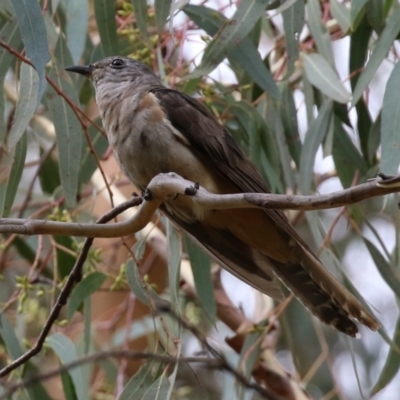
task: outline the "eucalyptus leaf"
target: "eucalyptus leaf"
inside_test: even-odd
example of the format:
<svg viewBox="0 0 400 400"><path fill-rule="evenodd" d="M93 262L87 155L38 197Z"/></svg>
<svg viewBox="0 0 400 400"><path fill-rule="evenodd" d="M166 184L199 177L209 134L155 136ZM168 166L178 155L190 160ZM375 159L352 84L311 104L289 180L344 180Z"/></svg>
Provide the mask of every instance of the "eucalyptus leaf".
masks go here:
<svg viewBox="0 0 400 400"><path fill-rule="evenodd" d="M37 93L36 106L39 104L45 90L46 85L45 74L45 66L50 59L50 55L48 50L48 46L46 29L40 6L37 1L23 0L12 0L16 15L25 46L26 55L31 61L35 68L39 78L39 85Z"/></svg>
<svg viewBox="0 0 400 400"><path fill-rule="evenodd" d="M82 155L83 135L81 126L75 114L64 98L62 98L53 88L49 89L46 96L47 104L52 116L56 131L57 146L59 150L59 161L61 182L66 199L67 205L71 207L76 204L76 197L78 189L78 178ZM50 77L55 83L67 96L74 104L79 105L79 97L73 84L67 79L67 75L64 70L65 65L71 65L72 60L65 42L61 36L60 37L55 52L56 61L53 69L50 73Z"/></svg>
<svg viewBox="0 0 400 400"><path fill-rule="evenodd" d="M280 98L280 93L272 76L261 57L256 47L249 37L245 37L227 53L228 59L233 63L240 65L247 74L264 90L276 98ZM218 31L222 27L228 22L227 18L221 13L215 10L202 6L198 6L189 4L182 9L198 26L206 31L210 36L214 36Z"/></svg>
<svg viewBox="0 0 400 400"><path fill-rule="evenodd" d="M323 93L333 100L334 100L340 103L346 103L350 101L351 95L344 87L340 81L336 72L326 60L321 55L316 53L307 55L303 53L302 58L304 62L304 67L308 80Z"/></svg>
<svg viewBox="0 0 400 400"><path fill-rule="evenodd" d="M400 162L400 104L399 100L400 82L400 64L397 62L388 80L383 100L381 127L381 154L380 171L388 175L396 173Z"/></svg>
<svg viewBox="0 0 400 400"><path fill-rule="evenodd" d="M393 14L388 17L385 28L383 30L376 43L373 51L364 70L362 72L359 78L353 94L352 105L353 107L361 97L379 67L393 44L393 42L400 32L400 7L395 7Z"/></svg>
<svg viewBox="0 0 400 400"><path fill-rule="evenodd" d="M244 39L254 26L265 10L270 0L249 0L245 2L240 2L235 13L231 19L219 30L205 50L201 63L195 70L192 75L194 77L202 76L210 72L227 56L229 51Z"/></svg>
<svg viewBox="0 0 400 400"><path fill-rule="evenodd" d="M94 272L89 274L81 281L75 286L68 301L67 314L68 319L72 318L73 314L80 307L84 300L96 292L102 285L106 279L106 275L100 272Z"/></svg>
<svg viewBox="0 0 400 400"><path fill-rule="evenodd" d="M1 214L4 219L10 215L12 206L19 187L23 171L25 164L26 155L27 151L27 136L23 134L16 146L14 153L14 159L8 179L5 192L3 201L1 201L2 207Z"/></svg>
<svg viewBox="0 0 400 400"><path fill-rule="evenodd" d="M47 337L45 343L56 353L62 364L66 364L75 361L78 357L77 353L76 348L71 339L60 333L56 333ZM88 398L86 393L84 391L84 384L83 380L82 367L78 366L78 367L71 369L68 373L70 376L74 385L75 392L78 400L84 400Z"/></svg>
<svg viewBox="0 0 400 400"><path fill-rule="evenodd" d="M21 66L20 77L20 90L12 127L6 138L6 146L11 150L18 142L28 126L30 121L34 114L37 107L37 102L40 82L38 74L34 68L27 64L23 63Z"/></svg>
<svg viewBox="0 0 400 400"><path fill-rule="evenodd" d="M310 124L306 134L302 149L300 160L300 165L299 186L302 194L306 195L310 193L313 176L313 173L315 158L318 148L321 144L327 132L332 112L332 103L330 100L326 100L319 111L318 117Z"/></svg>
<svg viewBox="0 0 400 400"><path fill-rule="evenodd" d="M115 18L116 10L116 5L114 1L104 0L94 0L94 6L95 16L101 40L102 48L104 52L104 56L110 56L114 55L119 54L119 46L117 34L117 30Z"/></svg>

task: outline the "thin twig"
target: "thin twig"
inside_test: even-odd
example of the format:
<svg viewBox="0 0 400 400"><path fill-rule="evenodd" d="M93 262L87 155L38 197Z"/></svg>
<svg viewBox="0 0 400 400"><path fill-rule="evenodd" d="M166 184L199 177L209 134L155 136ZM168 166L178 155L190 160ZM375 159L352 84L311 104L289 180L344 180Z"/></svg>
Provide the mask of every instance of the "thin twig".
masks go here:
<svg viewBox="0 0 400 400"><path fill-rule="evenodd" d="M0 370L0 377L6 376L12 371L26 362L41 351L44 342L52 326L58 317L62 308L66 303L71 292L75 284L80 281L82 274L82 268L94 239L91 237L86 239L74 266L70 273L66 282L61 290L56 302L52 309L48 318L34 346L21 356L13 361L4 368ZM142 200L140 197L133 197L133 198L121 204L110 211L97 220L97 224L103 224L109 221L127 209L140 204Z"/></svg>

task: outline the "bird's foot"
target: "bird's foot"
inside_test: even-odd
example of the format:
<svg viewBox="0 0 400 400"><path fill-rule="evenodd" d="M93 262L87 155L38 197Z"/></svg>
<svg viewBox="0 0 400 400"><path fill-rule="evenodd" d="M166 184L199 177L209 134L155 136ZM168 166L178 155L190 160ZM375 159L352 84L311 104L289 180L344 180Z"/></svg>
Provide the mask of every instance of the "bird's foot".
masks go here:
<svg viewBox="0 0 400 400"><path fill-rule="evenodd" d="M189 187L185 188L185 192L184 190L185 195L192 196L196 195L197 192L200 187L200 186L199 182L195 182L194 185Z"/></svg>
<svg viewBox="0 0 400 400"><path fill-rule="evenodd" d="M153 199L153 195L150 189L148 188L147 187L143 193L142 192L142 197L147 201L151 201Z"/></svg>

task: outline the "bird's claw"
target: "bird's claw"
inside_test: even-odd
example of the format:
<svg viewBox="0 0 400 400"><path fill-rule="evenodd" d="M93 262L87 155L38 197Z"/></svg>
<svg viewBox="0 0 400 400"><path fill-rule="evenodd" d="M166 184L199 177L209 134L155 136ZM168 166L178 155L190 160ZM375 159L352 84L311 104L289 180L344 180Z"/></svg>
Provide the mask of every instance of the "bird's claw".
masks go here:
<svg viewBox="0 0 400 400"><path fill-rule="evenodd" d="M148 188L146 188L146 189L142 195L144 199L144 200L149 201L151 201L153 199L153 195L150 189Z"/></svg>
<svg viewBox="0 0 400 400"><path fill-rule="evenodd" d="M197 192L200 187L199 182L195 182L194 185L189 187L185 188L185 192L184 190L185 195L192 196L196 195Z"/></svg>

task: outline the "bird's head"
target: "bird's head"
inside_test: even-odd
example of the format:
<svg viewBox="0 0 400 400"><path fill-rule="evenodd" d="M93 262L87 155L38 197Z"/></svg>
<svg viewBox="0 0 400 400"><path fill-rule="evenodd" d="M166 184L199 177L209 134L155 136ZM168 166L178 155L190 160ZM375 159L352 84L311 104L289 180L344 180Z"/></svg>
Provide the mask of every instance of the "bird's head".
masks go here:
<svg viewBox="0 0 400 400"><path fill-rule="evenodd" d="M158 78L154 74L145 64L131 58L120 56L111 56L89 65L84 65L70 66L64 69L68 71L78 73L87 77L92 80L93 84L96 89L103 83L112 84L129 83L127 82L137 83L138 78L141 84L146 83L153 83L158 82Z"/></svg>

